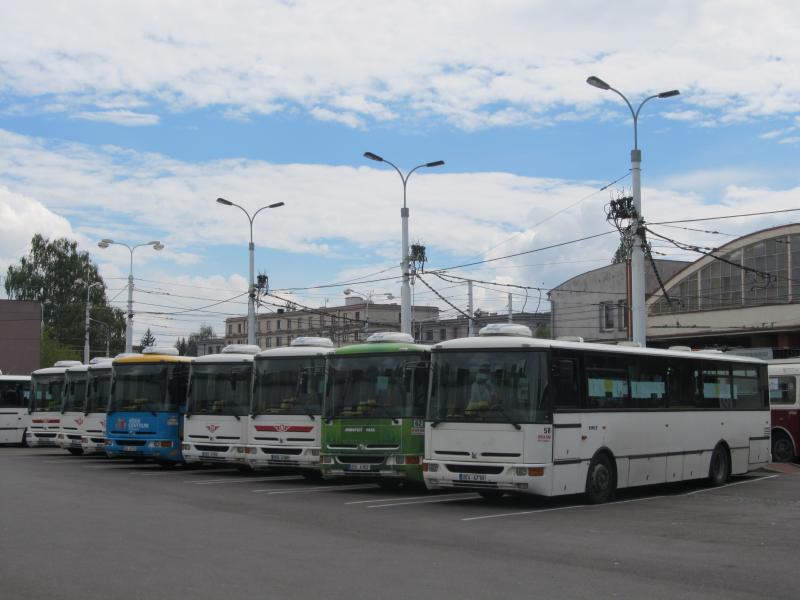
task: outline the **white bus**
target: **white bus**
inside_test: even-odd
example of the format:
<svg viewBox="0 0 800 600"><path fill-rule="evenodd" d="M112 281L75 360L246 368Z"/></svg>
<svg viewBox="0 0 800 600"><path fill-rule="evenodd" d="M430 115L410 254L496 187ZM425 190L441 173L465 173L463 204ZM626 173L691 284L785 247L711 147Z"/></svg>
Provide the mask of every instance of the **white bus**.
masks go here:
<svg viewBox="0 0 800 600"><path fill-rule="evenodd" d="M82 408L83 412L83 423L79 430L81 447L85 454L99 453L105 454L105 442L106 412L109 402L112 373L112 358L96 358L91 360L87 370L87 376L85 402Z"/></svg>
<svg viewBox="0 0 800 600"><path fill-rule="evenodd" d="M75 455L83 455L82 441L85 418L84 408L86 400L87 382L89 365L84 364L66 369L61 408L60 427L57 437L57 445ZM95 358L90 361L96 364L104 359Z"/></svg>
<svg viewBox="0 0 800 600"><path fill-rule="evenodd" d="M56 437L60 429L62 397L64 385L65 373L68 368L81 365L80 361L68 360L62 360L55 363L53 367L39 369L31 373L32 390L29 410L30 414L30 423L26 435L26 441L29 446L56 446Z"/></svg>
<svg viewBox="0 0 800 600"><path fill-rule="evenodd" d="M30 398L30 376L12 375L0 375L0 444L14 444L25 445L25 433L30 421L28 410Z"/></svg>
<svg viewBox="0 0 800 600"><path fill-rule="evenodd" d="M493 498L509 491L547 496L584 493L592 504L607 501L620 488L706 478L716 485L724 484L731 474L743 474L768 464L770 457L770 421L765 361L721 354L533 339L527 326L497 324L482 328L479 337L442 342L432 347L432 382L426 424L424 475L428 488L467 488Z"/></svg>
<svg viewBox="0 0 800 600"><path fill-rule="evenodd" d="M193 360L190 371L187 409L184 421L182 440L183 459L188 463L218 462L239 464L246 469L244 449L247 434L246 419L249 409L252 384L253 357L261 349L255 345L236 344L225 346L220 354L204 355Z"/></svg>
<svg viewBox="0 0 800 600"><path fill-rule="evenodd" d="M326 356L336 350L331 339L318 337L298 337L293 340L290 346L266 350L256 355L254 370L254 383L246 450L246 462L254 469L269 467L288 467L301 468L304 475L313 478L319 475L320 447L320 426L324 389Z"/></svg>

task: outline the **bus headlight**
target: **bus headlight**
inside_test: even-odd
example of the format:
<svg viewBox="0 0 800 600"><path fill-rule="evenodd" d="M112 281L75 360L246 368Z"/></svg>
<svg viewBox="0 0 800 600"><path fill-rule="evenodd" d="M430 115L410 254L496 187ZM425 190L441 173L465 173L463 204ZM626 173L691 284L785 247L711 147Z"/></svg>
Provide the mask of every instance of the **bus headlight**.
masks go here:
<svg viewBox="0 0 800 600"><path fill-rule="evenodd" d="M440 466L436 463L432 463L424 462L422 466L423 471L426 472L437 472Z"/></svg>
<svg viewBox="0 0 800 600"><path fill-rule="evenodd" d="M334 457L329 455L321 455L320 460L321 464L333 464L334 462Z"/></svg>
<svg viewBox="0 0 800 600"><path fill-rule="evenodd" d="M191 450L191 445L189 444L182 444L182 450L185 451Z"/></svg>

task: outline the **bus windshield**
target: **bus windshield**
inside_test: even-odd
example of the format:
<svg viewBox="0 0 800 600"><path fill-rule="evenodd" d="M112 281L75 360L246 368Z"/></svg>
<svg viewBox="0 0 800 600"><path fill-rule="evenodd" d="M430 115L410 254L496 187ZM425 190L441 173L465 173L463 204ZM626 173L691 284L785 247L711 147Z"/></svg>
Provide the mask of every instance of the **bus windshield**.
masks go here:
<svg viewBox="0 0 800 600"><path fill-rule="evenodd" d="M325 418L377 418L424 417L428 384L428 370L429 364L427 355L402 353L402 355L337 357L330 360L329 381L329 394L325 404Z"/></svg>
<svg viewBox="0 0 800 600"><path fill-rule="evenodd" d="M434 421L459 421L517 423L550 423L550 416L546 399L546 392L548 377L548 361L546 352L536 351L515 352L503 351L483 351L479 352L450 352L434 353L432 361L434 378L427 418Z"/></svg>
<svg viewBox="0 0 800 600"><path fill-rule="evenodd" d="M248 363L242 363L194 364L191 370L188 407L189 412L195 414L228 415L240 416L246 414L249 407L249 397L252 369L252 364Z"/></svg>
<svg viewBox="0 0 800 600"><path fill-rule="evenodd" d="M309 357L305 358L283 358L256 360L252 410L252 414L307 414L312 415L321 413L324 390L324 357Z"/></svg>
<svg viewBox="0 0 800 600"><path fill-rule="evenodd" d="M84 373L68 374L65 387L65 393L62 399L62 403L61 412L78 412L82 411L85 400L87 379L87 375Z"/></svg>
<svg viewBox="0 0 800 600"><path fill-rule="evenodd" d="M22 381L4 380L0 379L0 408L24 408L29 405L30 397L30 385L28 381Z"/></svg>
<svg viewBox="0 0 800 600"><path fill-rule="evenodd" d="M105 412L108 405L111 382L111 369L93 372L89 371L87 379L87 389L86 398L84 406L84 412L88 414L91 413Z"/></svg>
<svg viewBox="0 0 800 600"><path fill-rule="evenodd" d="M108 411L109 413L118 411L131 412L178 412L180 404L185 403L188 364L123 364L115 366Z"/></svg>
<svg viewBox="0 0 800 600"><path fill-rule="evenodd" d="M61 410L62 395L64 379L64 374L56 374L52 375L32 375L33 392L31 396L31 401L30 408L31 412L55 412Z"/></svg>

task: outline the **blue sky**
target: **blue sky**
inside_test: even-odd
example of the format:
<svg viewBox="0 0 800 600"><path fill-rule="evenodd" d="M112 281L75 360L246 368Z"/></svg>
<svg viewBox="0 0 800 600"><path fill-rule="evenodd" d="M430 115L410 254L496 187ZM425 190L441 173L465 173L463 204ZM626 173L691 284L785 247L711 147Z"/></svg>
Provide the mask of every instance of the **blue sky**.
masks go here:
<svg viewBox="0 0 800 600"><path fill-rule="evenodd" d="M401 188L397 174L360 156L369 149L406 168L431 160L444 159L447 166L415 174L408 186L412 239L426 243L431 269L512 254L609 230L602 207L631 181L625 177L609 191L596 190L628 172L632 133L631 116L619 96L586 85L589 74L605 79L636 103L648 95L678 87L681 96L648 102L639 121L639 139L643 154L643 213L649 222L797 208L800 147L799 10L794 2L774 1L767 10L753 2L642 2L635 5L612 2L404 2L383 6L366 2L239 2L213 4L177 2L33 2L8 6L0 23L0 269L19 260L34 232L75 237L100 265L113 297L121 291L127 271L127 251L97 249L102 236L134 243L160 238L165 251L136 250L137 337L150 325L166 343L206 322L221 330L222 315L244 312L244 304L221 304L212 311L179 312L245 291L247 223L240 212L213 203L221 195L252 209L281 200L287 205L256 220L257 269L268 271L273 289L298 288L355 279L399 265ZM478 289L477 306L502 311L508 284L549 287L610 260L619 239L613 234L578 244L489 263L455 273L494 283ZM673 230L674 238L715 247L745 232L796 220L792 212L712 223L719 235ZM400 294L391 269L377 277L386 281L285 292L300 302L316 306L340 302L344 288ZM453 304L466 309L466 288L428 278ZM416 285L418 303L439 303L431 293ZM665 258L692 259L687 253L659 247ZM525 297L516 290L515 308L521 308Z"/></svg>

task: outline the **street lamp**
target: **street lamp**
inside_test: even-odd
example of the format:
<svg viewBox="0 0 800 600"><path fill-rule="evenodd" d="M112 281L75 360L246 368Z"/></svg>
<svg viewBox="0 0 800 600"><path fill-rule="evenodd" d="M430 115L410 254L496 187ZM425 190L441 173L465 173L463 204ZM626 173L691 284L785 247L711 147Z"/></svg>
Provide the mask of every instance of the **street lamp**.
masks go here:
<svg viewBox="0 0 800 600"><path fill-rule="evenodd" d="M359 296L366 296L365 313L365 324L364 331L368 333L369 327L369 305L375 293L372 289L365 294L351 288L348 288L343 291L345 295L357 294ZM379 293L376 295L383 296L388 300L395 299L392 293Z"/></svg>
<svg viewBox="0 0 800 600"><path fill-rule="evenodd" d="M89 364L90 356L90 292L93 287L98 287L104 284L101 282L97 282L87 285L87 291L85 313L85 330L84 353L84 364ZM82 279L78 278L74 282L79 285L85 283Z"/></svg>
<svg viewBox="0 0 800 600"><path fill-rule="evenodd" d="M408 243L408 222L409 212L406 201L407 197L407 182L412 173L421 168L430 168L445 165L444 161L440 160L424 163L416 166L404 174L395 164L372 152L365 152L363 156L371 160L388 164L395 169L400 176L403 186L403 206L401 210L402 236L402 250L401 265L403 278L401 292L401 332L411 334L411 312L410 265Z"/></svg>
<svg viewBox="0 0 800 600"><path fill-rule="evenodd" d="M91 321L95 323L104 327L106 331L106 357L110 357L110 339L112 327L106 323L98 319L90 318L90 322Z"/></svg>
<svg viewBox="0 0 800 600"><path fill-rule="evenodd" d="M155 251L160 251L165 247L161 242L156 240L132 246L106 238L104 238L97 245L102 249L106 249L111 245L120 245L126 247L130 253L130 266L128 280L128 295L125 346L126 353L132 352L133 340L133 277L132 273L133 263L133 253L136 248L146 246L152 246Z"/></svg>
<svg viewBox="0 0 800 600"><path fill-rule="evenodd" d="M275 208L284 206L283 202L274 203L260 208L251 216L248 211L241 206L226 199L222 198L217 198L216 202L222 205L229 206L234 206L240 209L247 216L250 227L249 258L249 276L248 323L247 327L248 331L248 344L256 345L255 306L256 295L255 291L254 262L253 223L255 218L262 210Z"/></svg>
<svg viewBox="0 0 800 600"><path fill-rule="evenodd" d="M679 90L671 90L652 95L642 100L636 110L623 94L598 77L591 76L585 81L590 85L599 89L614 92L622 98L630 110L633 119L634 131L634 147L631 151L631 165L633 200L636 222L636 234L638 241L633 246L631 254L631 297L629 309L631 317L632 339L644 347L646 343L646 325L644 247L645 243L641 205L641 152L638 147L638 117L643 106L650 100L657 98L667 98L679 95Z"/></svg>

